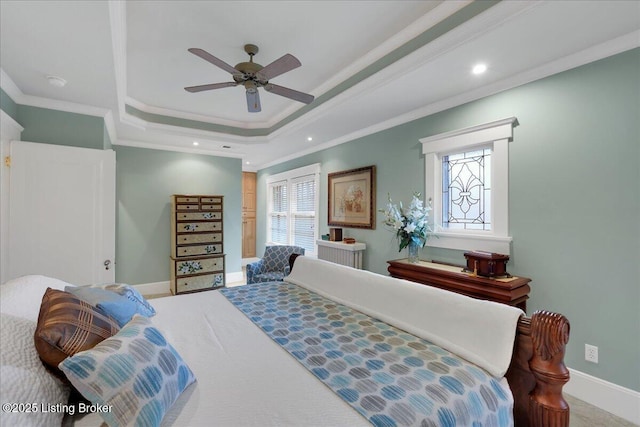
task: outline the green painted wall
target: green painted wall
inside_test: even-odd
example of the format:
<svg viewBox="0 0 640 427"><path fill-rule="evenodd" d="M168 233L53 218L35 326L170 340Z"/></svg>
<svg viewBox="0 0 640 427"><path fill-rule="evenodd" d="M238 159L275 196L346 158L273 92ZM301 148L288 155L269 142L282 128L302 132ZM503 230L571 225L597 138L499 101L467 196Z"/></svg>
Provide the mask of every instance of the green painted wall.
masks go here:
<svg viewBox="0 0 640 427"><path fill-rule="evenodd" d="M241 272L241 199L242 167L241 160L237 159L119 146L114 146L116 154L117 233L116 238L116 281L135 284L168 281L170 274L170 195L175 194L216 194L224 196L224 247L226 255L226 273Z"/></svg>
<svg viewBox="0 0 640 427"><path fill-rule="evenodd" d="M105 149L104 130L105 126L103 117L86 115L24 105L18 105L18 121L24 128L21 138L24 141L44 143L98 149Z"/></svg>
<svg viewBox="0 0 640 427"><path fill-rule="evenodd" d="M377 165L377 206L383 208L388 192L396 200L409 201L413 191L424 191L425 169L419 138L513 116L520 120L510 150L510 232L514 240L509 267L510 273L533 278L529 314L537 309L547 309L564 313L571 322L571 335L566 360L569 367L640 392L640 166L640 86L640 48L630 51L335 147L259 171L258 176L258 212L266 212L266 178L273 174L317 162L322 164L320 192L320 234L327 232L327 173L368 165ZM399 253L391 232L384 229L378 213L376 230L345 229L344 233L366 243L365 268L386 275L386 260L407 256ZM425 249L421 257L464 264L462 251ZM596 365L584 361L584 343L599 346L600 363ZM257 225L258 253L263 253L267 221L259 215Z"/></svg>

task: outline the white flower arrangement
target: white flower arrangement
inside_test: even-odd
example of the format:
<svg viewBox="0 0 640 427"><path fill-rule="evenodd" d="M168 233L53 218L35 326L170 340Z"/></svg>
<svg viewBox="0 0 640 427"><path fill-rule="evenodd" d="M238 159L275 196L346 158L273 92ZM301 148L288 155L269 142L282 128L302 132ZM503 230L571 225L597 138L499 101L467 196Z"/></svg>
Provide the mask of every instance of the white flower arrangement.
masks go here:
<svg viewBox="0 0 640 427"><path fill-rule="evenodd" d="M429 212L431 209L430 202L427 206L420 198L421 194L415 191L410 204L406 209L401 202L397 206L388 195L388 202L385 210L380 210L384 215L383 224L396 234L399 244L399 250L400 252L411 243L423 248L432 231L429 222Z"/></svg>

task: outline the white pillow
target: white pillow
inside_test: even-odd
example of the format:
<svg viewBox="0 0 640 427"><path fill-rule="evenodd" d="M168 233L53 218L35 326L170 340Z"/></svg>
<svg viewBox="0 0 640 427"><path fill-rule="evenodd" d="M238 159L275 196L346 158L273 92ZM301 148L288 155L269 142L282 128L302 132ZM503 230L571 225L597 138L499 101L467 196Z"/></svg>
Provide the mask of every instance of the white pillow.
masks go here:
<svg viewBox="0 0 640 427"><path fill-rule="evenodd" d="M43 295L48 287L58 290L64 290L65 286L75 286L61 280L39 275L29 275L10 280L0 286L0 312L5 313L24 318L37 322Z"/></svg>

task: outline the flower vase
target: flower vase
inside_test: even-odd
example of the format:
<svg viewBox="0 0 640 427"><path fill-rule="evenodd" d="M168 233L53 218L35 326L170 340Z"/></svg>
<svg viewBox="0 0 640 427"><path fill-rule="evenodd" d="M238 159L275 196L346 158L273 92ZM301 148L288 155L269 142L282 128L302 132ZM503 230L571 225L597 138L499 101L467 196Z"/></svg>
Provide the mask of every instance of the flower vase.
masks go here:
<svg viewBox="0 0 640 427"><path fill-rule="evenodd" d="M408 249L408 262L411 263L418 263L419 261L419 246L416 242L410 241L407 247Z"/></svg>

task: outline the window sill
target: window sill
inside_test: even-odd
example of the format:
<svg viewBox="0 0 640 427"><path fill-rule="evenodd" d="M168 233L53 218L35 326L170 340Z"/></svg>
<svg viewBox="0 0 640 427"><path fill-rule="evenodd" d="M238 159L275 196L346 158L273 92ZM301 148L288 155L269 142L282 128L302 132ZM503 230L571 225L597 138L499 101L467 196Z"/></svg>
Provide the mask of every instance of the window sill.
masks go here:
<svg viewBox="0 0 640 427"><path fill-rule="evenodd" d="M509 255L512 238L509 236L501 236L448 232L444 232L440 231L433 234L427 241L426 246L430 247L460 250L476 250L485 251Z"/></svg>

